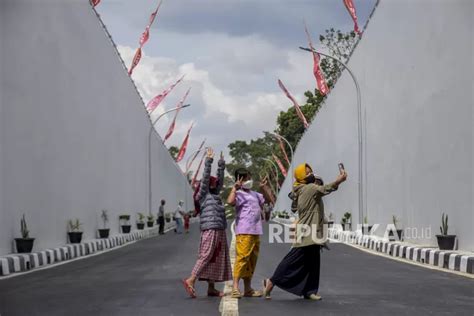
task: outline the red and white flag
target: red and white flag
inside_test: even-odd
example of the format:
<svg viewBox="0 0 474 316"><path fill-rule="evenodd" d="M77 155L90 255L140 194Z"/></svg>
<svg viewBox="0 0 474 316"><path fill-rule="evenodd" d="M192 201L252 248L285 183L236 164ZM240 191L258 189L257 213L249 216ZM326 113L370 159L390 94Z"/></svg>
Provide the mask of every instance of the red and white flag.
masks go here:
<svg viewBox="0 0 474 316"><path fill-rule="evenodd" d="M312 51L314 65L313 68L313 72L316 79L317 87L321 94L322 96L326 95L329 91L329 87L328 87L321 69L319 65L320 59L320 58L319 54L315 52L314 47L312 43L311 37L307 28L306 23L305 25L305 30L310 48Z"/></svg>
<svg viewBox="0 0 474 316"><path fill-rule="evenodd" d="M140 47L143 47L146 42L148 41L149 37L149 27L148 25L145 29L145 30L142 34L139 41Z"/></svg>
<svg viewBox="0 0 474 316"><path fill-rule="evenodd" d="M162 3L162 1L160 1L155 11L151 14L149 22L148 26L149 24L150 28L153 23L155 19L159 9Z"/></svg>
<svg viewBox="0 0 474 316"><path fill-rule="evenodd" d="M195 153L189 164L190 165L186 165L186 169L185 173L188 173L194 161L198 155L201 151L206 141L206 139L204 139L197 151Z"/></svg>
<svg viewBox="0 0 474 316"><path fill-rule="evenodd" d="M295 98L291 95L283 84L281 80L279 78L278 83L280 87L289 99L292 101L295 108L296 112L298 116L302 122L305 128L307 128L310 126L309 125L300 107Z"/></svg>
<svg viewBox="0 0 474 316"><path fill-rule="evenodd" d="M158 106L174 88L177 84L181 82L184 77L184 75L179 79L167 89L165 90L160 94L156 96L148 102L147 107L148 112L150 113L158 107Z"/></svg>
<svg viewBox="0 0 474 316"><path fill-rule="evenodd" d="M289 167L291 164L288 158L285 147L284 146L282 139L280 137L276 137L278 138L280 147L285 159L288 164Z"/></svg>
<svg viewBox="0 0 474 316"><path fill-rule="evenodd" d="M361 33L359 29L357 16L356 13L356 9L352 0L343 0L344 4L352 18L354 22L354 31L358 34L360 35Z"/></svg>
<svg viewBox="0 0 474 316"><path fill-rule="evenodd" d="M181 108L183 105L185 100L189 93L191 89L192 88L189 88L182 99L179 102L177 106L178 110L175 111L175 114L173 119L165 136L164 141L165 142L166 142L168 138L172 135L175 127L176 120Z"/></svg>
<svg viewBox="0 0 474 316"><path fill-rule="evenodd" d="M204 159L206 156L206 152L204 152L201 159L197 169L192 180L192 183L191 184L193 188L197 180L197 177L199 173L203 163Z"/></svg>
<svg viewBox="0 0 474 316"><path fill-rule="evenodd" d="M140 47L144 47L142 46L148 41L150 34L150 30L155 18L162 3L162 1L160 1L155 11L151 14L148 25L145 27L145 31L142 34L139 41Z"/></svg>
<svg viewBox="0 0 474 316"><path fill-rule="evenodd" d="M93 7L97 6L100 2L102 0L91 0L91 3Z"/></svg>
<svg viewBox="0 0 474 316"><path fill-rule="evenodd" d="M277 163L282 173L285 177L287 176L287 172L285 168L280 160L276 155L272 153L273 158Z"/></svg>
<svg viewBox="0 0 474 316"><path fill-rule="evenodd" d="M140 47L139 47L136 52L132 61L132 63L128 73L131 75L134 69L138 64L142 56L142 52Z"/></svg>
<svg viewBox="0 0 474 316"><path fill-rule="evenodd" d="M182 144L177 156L176 161L178 163L183 159L186 152L187 147L191 130L193 127L193 122L187 132L186 136Z"/></svg>
<svg viewBox="0 0 474 316"><path fill-rule="evenodd" d="M151 15L149 22L141 36L139 40L140 45L136 52L130 68L128 72L130 76L132 74L134 69L138 64L140 62L141 56L142 54L141 49L146 42L148 41L149 37L149 31L154 20L161 5L161 0L157 8ZM92 0L94 3L94 1L98 3L101 0Z"/></svg>

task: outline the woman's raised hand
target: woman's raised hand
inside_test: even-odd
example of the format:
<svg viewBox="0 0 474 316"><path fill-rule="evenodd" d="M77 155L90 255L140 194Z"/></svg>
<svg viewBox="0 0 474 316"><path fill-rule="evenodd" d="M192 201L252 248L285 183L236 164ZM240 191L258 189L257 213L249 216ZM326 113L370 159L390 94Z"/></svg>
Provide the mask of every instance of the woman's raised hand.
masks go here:
<svg viewBox="0 0 474 316"><path fill-rule="evenodd" d="M210 147L208 147L207 150L207 157L210 158L214 158L214 150Z"/></svg>
<svg viewBox="0 0 474 316"><path fill-rule="evenodd" d="M243 177L238 177L237 181L235 182L234 186L237 190L241 188L243 183Z"/></svg>

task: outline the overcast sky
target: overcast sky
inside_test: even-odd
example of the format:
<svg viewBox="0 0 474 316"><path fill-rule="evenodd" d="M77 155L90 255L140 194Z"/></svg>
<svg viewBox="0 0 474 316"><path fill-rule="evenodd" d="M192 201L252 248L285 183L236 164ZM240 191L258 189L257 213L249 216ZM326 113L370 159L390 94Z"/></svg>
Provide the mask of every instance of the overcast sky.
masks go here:
<svg viewBox="0 0 474 316"><path fill-rule="evenodd" d="M279 77L302 104L304 91L316 88L312 70L312 59L309 54L299 50L298 46L306 46L303 21L305 20L315 42L324 30L332 27L346 31L353 30L353 23L341 0L164 0L150 32L150 39L144 46L142 59L132 76L145 103L161 92L184 73L185 78L167 98L154 113L153 117L176 105L188 88L192 89L187 101L193 105L180 113L174 135L167 141L167 146L174 145L179 147L191 122L195 122L186 157L196 150L203 139L217 151L222 150L227 151L227 145L236 139L247 140L262 136L263 130L275 130L276 118L280 111L288 109L291 105L276 84ZM112 36L127 66L131 63L140 36L159 0L103 0L96 8ZM357 11L360 27L364 25L377 0L354 0ZM159 121L157 129L163 137L166 132L172 115Z"/></svg>

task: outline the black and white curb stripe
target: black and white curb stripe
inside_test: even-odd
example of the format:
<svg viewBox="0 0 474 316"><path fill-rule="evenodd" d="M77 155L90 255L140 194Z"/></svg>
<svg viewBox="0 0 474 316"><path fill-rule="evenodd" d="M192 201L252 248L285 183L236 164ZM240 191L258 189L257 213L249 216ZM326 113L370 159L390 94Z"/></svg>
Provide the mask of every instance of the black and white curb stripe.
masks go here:
<svg viewBox="0 0 474 316"><path fill-rule="evenodd" d="M55 248L39 251L34 253L22 254L11 254L0 257L0 276L5 276L14 273L28 271L40 267L85 256L123 245L135 241L158 235L158 227L136 231L127 234L123 234L112 236L106 239L95 239L79 244L69 244Z"/></svg>
<svg viewBox="0 0 474 316"><path fill-rule="evenodd" d="M465 255L457 253L453 251L444 251L432 248L422 248L414 246L403 245L395 242L391 242L383 240L376 236L363 235L359 232L353 232L336 230L329 228L329 238L341 242L354 244L385 254L389 256L396 257L412 261L454 271L458 271L463 273L474 274L474 255Z"/></svg>

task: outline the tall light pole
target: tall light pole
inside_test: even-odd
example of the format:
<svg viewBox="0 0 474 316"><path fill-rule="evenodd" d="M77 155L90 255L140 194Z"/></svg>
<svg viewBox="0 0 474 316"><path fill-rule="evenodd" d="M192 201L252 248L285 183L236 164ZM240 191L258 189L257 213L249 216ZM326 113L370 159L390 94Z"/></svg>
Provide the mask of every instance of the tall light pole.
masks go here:
<svg viewBox="0 0 474 316"><path fill-rule="evenodd" d="M156 118L152 123L149 131L148 140L148 201L149 215L153 214L152 213L151 208L152 210L152 188L151 190L152 182L152 176L151 149L151 138L154 127L157 122L165 115L170 112L176 111L190 106L190 104L187 104L180 107L176 107L168 110L163 113Z"/></svg>
<svg viewBox="0 0 474 316"><path fill-rule="evenodd" d="M358 178L358 184L359 206L359 223L363 223L364 213L363 188L363 165L362 132L362 120L361 97L360 88L357 79L354 74L348 66L343 62L337 58L332 56L309 48L299 47L300 49L311 52L314 52L329 58L337 62L343 66L349 73L353 80L356 88L357 96L358 125L358 163L359 167Z"/></svg>
<svg viewBox="0 0 474 316"><path fill-rule="evenodd" d="M272 132L267 132L270 134L274 136L278 139L283 139L289 147L290 148L291 156L290 164L291 174L290 178L291 177L293 176L293 163L294 151L292 146L288 140L284 137L276 133Z"/></svg>
<svg viewBox="0 0 474 316"><path fill-rule="evenodd" d="M278 197L279 192L278 187L279 186L278 179L278 169L276 165L271 159L267 158L261 158L264 160L271 163L275 169L276 179L276 193Z"/></svg>

